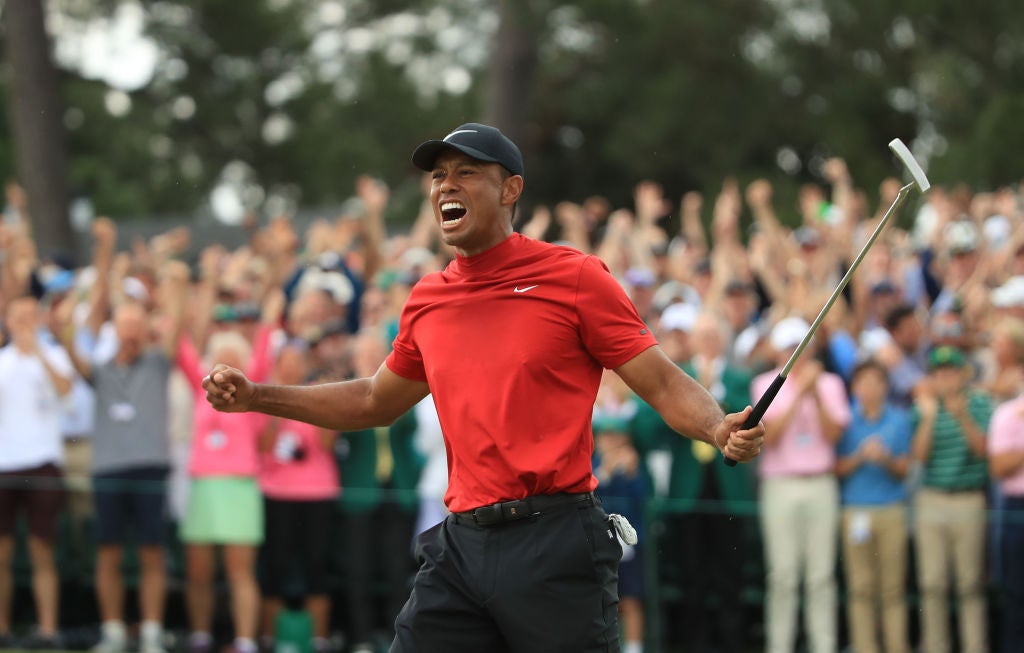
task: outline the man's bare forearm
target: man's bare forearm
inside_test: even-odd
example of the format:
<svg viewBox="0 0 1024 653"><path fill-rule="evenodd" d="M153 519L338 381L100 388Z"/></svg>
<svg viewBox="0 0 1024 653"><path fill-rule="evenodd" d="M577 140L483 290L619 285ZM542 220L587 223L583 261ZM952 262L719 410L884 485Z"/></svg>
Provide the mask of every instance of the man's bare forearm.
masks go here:
<svg viewBox="0 0 1024 653"><path fill-rule="evenodd" d="M389 425L399 415L389 415L374 407L370 397L372 383L370 379L355 380L308 386L297 386L262 384L256 384L251 406L253 410L270 415L305 422L335 431L350 431Z"/></svg>
<svg viewBox="0 0 1024 653"><path fill-rule="evenodd" d="M375 375L360 379L307 386L291 386L256 384L248 404L249 409L271 415L305 422L334 431L350 431L390 425L430 392L426 383L411 381L395 375L383 365Z"/></svg>
<svg viewBox="0 0 1024 653"><path fill-rule="evenodd" d="M667 402L659 410L668 425L678 432L691 438L700 440L721 448L725 442L715 442L713 437L715 429L724 417L724 413L719 404L706 388L683 372L672 387L667 389Z"/></svg>
<svg viewBox="0 0 1024 653"><path fill-rule="evenodd" d="M615 370L637 394L655 409L672 429L689 437L711 443L720 448L723 443L715 443L713 434L724 416L722 409L712 395L700 384L672 363L658 347L651 347Z"/></svg>

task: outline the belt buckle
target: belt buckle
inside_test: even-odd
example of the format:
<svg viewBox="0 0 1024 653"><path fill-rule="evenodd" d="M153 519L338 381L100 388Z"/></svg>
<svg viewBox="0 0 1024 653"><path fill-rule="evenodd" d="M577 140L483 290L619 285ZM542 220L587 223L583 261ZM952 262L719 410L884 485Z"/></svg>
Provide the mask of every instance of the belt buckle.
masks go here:
<svg viewBox="0 0 1024 653"><path fill-rule="evenodd" d="M529 516L531 513L529 503L525 500L514 500L495 505L500 509L503 519L507 521L512 521L522 519Z"/></svg>
<svg viewBox="0 0 1024 653"><path fill-rule="evenodd" d="M504 521L504 517L501 503L494 504L480 507L473 510L472 515L474 521L477 525L484 526L490 526Z"/></svg>

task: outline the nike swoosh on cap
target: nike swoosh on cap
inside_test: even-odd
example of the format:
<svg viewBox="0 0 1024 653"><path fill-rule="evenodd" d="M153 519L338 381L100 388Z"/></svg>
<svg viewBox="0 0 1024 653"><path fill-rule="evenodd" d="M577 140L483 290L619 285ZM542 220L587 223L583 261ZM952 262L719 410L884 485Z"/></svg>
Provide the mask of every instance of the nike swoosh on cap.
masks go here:
<svg viewBox="0 0 1024 653"><path fill-rule="evenodd" d="M450 133L442 139L445 143L451 138L456 135L464 133L478 133L478 130L457 130Z"/></svg>

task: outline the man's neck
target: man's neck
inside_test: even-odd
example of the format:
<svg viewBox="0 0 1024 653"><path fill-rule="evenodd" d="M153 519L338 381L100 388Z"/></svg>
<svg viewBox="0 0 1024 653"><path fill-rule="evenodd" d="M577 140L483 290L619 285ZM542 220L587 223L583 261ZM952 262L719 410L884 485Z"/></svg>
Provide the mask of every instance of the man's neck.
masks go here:
<svg viewBox="0 0 1024 653"><path fill-rule="evenodd" d="M879 402L862 403L861 406L863 414L868 418L873 420L878 418L881 414L885 402L877 401Z"/></svg>
<svg viewBox="0 0 1024 653"><path fill-rule="evenodd" d="M119 366L128 366L134 363L138 356L130 356L122 350L119 350L117 354L113 358L114 363Z"/></svg>

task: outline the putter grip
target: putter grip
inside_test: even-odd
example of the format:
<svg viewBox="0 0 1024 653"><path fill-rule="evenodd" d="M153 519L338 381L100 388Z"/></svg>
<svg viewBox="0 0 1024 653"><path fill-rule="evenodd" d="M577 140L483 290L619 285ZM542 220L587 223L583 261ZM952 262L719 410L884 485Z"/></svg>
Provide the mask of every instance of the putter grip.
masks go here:
<svg viewBox="0 0 1024 653"><path fill-rule="evenodd" d="M740 430L746 430L752 428L758 424L769 406L776 396L787 378L779 373L761 397L753 408L750 414L743 424ZM727 466L736 466L738 462L726 456L724 461Z"/></svg>

